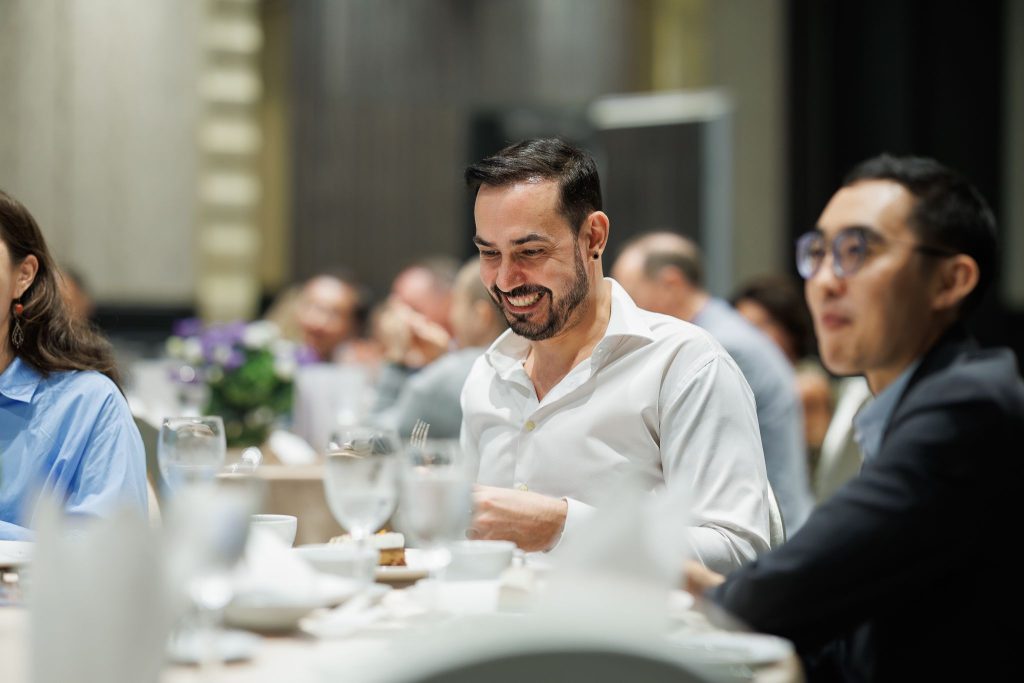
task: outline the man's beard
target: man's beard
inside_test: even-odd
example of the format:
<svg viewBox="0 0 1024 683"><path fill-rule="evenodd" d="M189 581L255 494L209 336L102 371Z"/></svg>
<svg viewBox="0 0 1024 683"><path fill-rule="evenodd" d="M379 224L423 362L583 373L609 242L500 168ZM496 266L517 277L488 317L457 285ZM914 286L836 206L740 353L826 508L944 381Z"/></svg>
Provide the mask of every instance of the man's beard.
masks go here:
<svg viewBox="0 0 1024 683"><path fill-rule="evenodd" d="M537 285L522 285L506 293L499 289L496 284L492 286L495 302L503 314L514 333L532 341L546 340L562 332L574 318L574 314L586 298L589 291L589 278L580 254L577 249L574 254L574 262L575 278L565 295L556 301L550 289ZM505 307L506 295L513 298L527 295L540 292L542 299L547 296L549 312L545 319L535 322L531 321L529 316L510 312Z"/></svg>

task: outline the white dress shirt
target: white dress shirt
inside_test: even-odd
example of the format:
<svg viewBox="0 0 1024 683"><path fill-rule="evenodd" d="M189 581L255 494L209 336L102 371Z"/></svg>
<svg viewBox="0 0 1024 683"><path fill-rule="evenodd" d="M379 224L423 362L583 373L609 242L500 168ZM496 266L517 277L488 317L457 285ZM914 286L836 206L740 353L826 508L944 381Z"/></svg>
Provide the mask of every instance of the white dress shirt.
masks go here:
<svg viewBox="0 0 1024 683"><path fill-rule="evenodd" d="M540 402L524 366L530 343L508 330L476 361L462 392L463 423L461 438L466 455L478 461L478 483L527 490L567 500L569 507L562 538L571 535L583 517L625 485L687 497L690 514L689 539L697 559L716 571L727 572L769 548L767 478L752 393L734 361L707 332L681 320L639 309L617 282L608 279L612 288L611 316L605 333L590 357L575 366Z"/></svg>

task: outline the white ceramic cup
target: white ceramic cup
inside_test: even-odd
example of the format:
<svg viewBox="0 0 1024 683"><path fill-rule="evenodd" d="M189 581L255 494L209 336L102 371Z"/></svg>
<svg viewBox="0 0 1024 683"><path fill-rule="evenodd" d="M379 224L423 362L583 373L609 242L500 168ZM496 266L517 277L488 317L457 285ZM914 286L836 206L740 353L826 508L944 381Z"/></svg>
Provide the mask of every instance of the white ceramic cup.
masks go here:
<svg viewBox="0 0 1024 683"><path fill-rule="evenodd" d="M295 540L297 528L297 520L296 516L275 514L256 514L251 516L251 527L265 530L277 536L286 546L291 547Z"/></svg>
<svg viewBox="0 0 1024 683"><path fill-rule="evenodd" d="M510 566L516 546L512 541L486 540L467 540L454 543L450 546L451 562L445 572L444 576L446 580L486 580L499 578L504 570Z"/></svg>

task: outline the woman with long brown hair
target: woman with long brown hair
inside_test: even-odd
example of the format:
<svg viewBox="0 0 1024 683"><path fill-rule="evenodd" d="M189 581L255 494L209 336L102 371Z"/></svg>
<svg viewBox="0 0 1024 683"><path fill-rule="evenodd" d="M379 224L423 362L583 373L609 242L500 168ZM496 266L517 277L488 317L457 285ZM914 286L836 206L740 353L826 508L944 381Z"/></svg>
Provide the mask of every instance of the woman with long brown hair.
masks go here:
<svg viewBox="0 0 1024 683"><path fill-rule="evenodd" d="M127 404L118 387L118 376L109 345L101 336L71 316L62 295L58 273L36 221L21 203L0 189L0 540L31 539L30 522L38 493L57 496L70 516L102 516L128 504L144 512L147 498L144 448Z"/></svg>

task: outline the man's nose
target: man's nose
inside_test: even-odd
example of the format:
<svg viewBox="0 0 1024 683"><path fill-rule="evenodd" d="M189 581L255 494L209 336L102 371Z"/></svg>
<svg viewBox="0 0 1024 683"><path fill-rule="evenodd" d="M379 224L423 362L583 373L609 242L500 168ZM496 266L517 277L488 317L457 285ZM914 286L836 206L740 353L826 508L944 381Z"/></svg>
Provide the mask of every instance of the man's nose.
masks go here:
<svg viewBox="0 0 1024 683"><path fill-rule="evenodd" d="M523 283L522 273L520 268L510 259L502 259L501 263L499 264L495 283L498 288L507 293Z"/></svg>
<svg viewBox="0 0 1024 683"><path fill-rule="evenodd" d="M819 291L822 293L833 294L841 290L845 285L845 278L838 277L835 267L835 258L831 249L826 251L822 261L817 270L807 282L808 291Z"/></svg>

